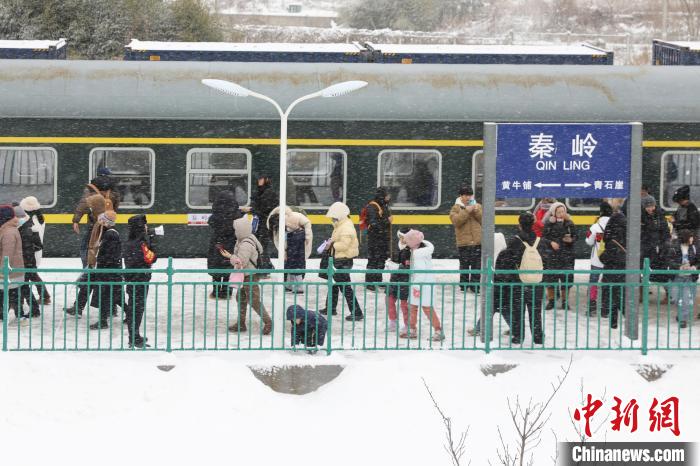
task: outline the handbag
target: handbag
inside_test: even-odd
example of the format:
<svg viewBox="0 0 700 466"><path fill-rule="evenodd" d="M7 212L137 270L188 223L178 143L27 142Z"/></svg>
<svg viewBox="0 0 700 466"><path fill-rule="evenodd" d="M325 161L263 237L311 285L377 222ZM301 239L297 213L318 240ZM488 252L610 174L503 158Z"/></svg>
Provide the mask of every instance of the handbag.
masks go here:
<svg viewBox="0 0 700 466"><path fill-rule="evenodd" d="M229 282L231 287L238 288L245 280L244 274L241 272L232 272L229 277Z"/></svg>
<svg viewBox="0 0 700 466"><path fill-rule="evenodd" d="M322 270L327 269L329 264L329 259L332 255L334 251L332 246L324 251L323 251L319 268ZM328 279L327 273L321 272L319 274L319 278L324 279Z"/></svg>

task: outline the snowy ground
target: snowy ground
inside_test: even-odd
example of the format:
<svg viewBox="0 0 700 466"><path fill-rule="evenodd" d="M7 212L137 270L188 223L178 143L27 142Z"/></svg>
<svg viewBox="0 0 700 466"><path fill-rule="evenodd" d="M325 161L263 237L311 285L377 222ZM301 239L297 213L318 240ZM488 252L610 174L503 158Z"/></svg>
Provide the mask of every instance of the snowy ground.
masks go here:
<svg viewBox="0 0 700 466"><path fill-rule="evenodd" d="M273 335L262 336L258 315L249 316L248 333L229 333L228 326L237 320L237 300L215 300L208 297L210 278L206 273L194 271L207 268L205 259L176 259L173 293L172 349L280 349L289 347L289 322L284 319L284 310L294 302L312 311L326 307L326 282L311 274L306 277L306 292L301 295L284 293L281 286L273 280L263 286L264 302L274 321ZM436 308L442 322L446 339L443 343L430 342L431 329L425 316L420 315L420 338L412 341L399 338L397 333L387 331L388 318L384 293L369 292L362 285L355 288L366 319L355 323L345 321L344 316L348 314L344 301L338 302L340 314L330 322L332 349L483 349L484 345L477 336L468 335L467 330L474 327L479 313L479 297L472 293L463 294L454 285L457 279L456 274L437 272L436 276L435 295ZM100 331L89 331L88 324L97 320L97 309L93 308L80 319L64 315L63 308L74 301L75 289L72 283L79 275L42 272L42 276L49 284L54 303L46 306L41 318L34 318L19 325L13 317L8 321L8 349L111 349L127 347L128 333L120 318L112 319L111 328ZM623 333L623 326L613 330L606 318L587 316L587 275L576 275L578 284L569 291L570 310L544 311L543 316L545 332L545 345L534 346L528 329L522 345L514 346L505 332L508 326L501 318L494 319L495 338L491 348L575 349L590 348L640 350L641 340L628 340ZM679 329L675 321L676 306L658 305L661 297L654 291L650 298L649 349L700 349L700 320L696 319L688 329ZM164 260L159 260L154 271L143 330L153 349L165 350L167 342L167 276L157 271L167 266ZM78 259L45 259L42 268L79 268ZM436 260L436 270L454 270L459 266L456 260ZM353 274L353 281L363 281L364 274ZM587 269L587 261L579 261L576 268ZM363 269L366 261L358 260L355 268ZM318 261L310 260L308 268L318 267Z"/></svg>
<svg viewBox="0 0 700 466"><path fill-rule="evenodd" d="M486 354L479 352L336 352L331 357L258 352L196 353L2 353L0 359L5 404L0 412L0 434L3 464L24 465L57 464L119 466L127 464L160 465L180 464L341 465L451 465L444 448L444 428L423 386L423 377L458 433L470 426L463 465L498 464L497 454L499 425L507 442L514 441L514 431L508 414L507 399L543 401L550 394L550 386L570 359L568 352L524 352ZM700 425L692 413L700 413L700 396L696 382L698 366L696 354L666 352L645 356L628 352L576 353L573 358L571 371L548 411L553 415L543 430L541 445L532 451L535 465L553 465L555 439L577 441L570 413L581 405L581 391L606 400L593 419L593 426L603 425L591 440L624 441L698 441ZM292 364L339 364L347 366L337 379L305 396L278 394L254 378L247 366L251 364L269 366ZM655 396L660 402L670 396L679 397L680 438L667 431L649 432L649 408ZM624 424L620 433L611 431L613 396L621 398L625 404L634 397L639 403L638 430L632 435ZM635 372L634 363L673 365L659 381L648 382ZM486 377L480 370L484 364L518 364L511 372ZM159 363L176 365L170 373L157 370Z"/></svg>

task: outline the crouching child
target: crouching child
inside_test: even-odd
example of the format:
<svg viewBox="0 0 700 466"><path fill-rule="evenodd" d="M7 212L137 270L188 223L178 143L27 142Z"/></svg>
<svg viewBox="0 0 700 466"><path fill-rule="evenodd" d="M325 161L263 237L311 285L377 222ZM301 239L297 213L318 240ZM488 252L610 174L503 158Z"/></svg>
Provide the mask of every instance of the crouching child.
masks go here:
<svg viewBox="0 0 700 466"><path fill-rule="evenodd" d="M306 310L299 305L292 305L287 308L286 315L287 320L293 322L290 328L291 336L291 345L294 346L301 344L308 348L314 348L317 346L323 346L327 330L327 320L321 315L316 312L310 310Z"/></svg>

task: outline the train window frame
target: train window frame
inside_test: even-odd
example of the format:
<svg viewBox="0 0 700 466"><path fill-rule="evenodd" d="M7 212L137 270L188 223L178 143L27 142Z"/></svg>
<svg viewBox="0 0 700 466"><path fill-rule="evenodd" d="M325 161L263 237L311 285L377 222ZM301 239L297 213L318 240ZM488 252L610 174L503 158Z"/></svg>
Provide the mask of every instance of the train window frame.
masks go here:
<svg viewBox="0 0 700 466"><path fill-rule="evenodd" d="M211 205L206 206L190 204L189 198L190 188L190 173L218 173L222 174L233 173L237 173L237 170L227 169L192 169L190 165L192 154L198 152L223 153L246 154L246 162L248 179L247 204L241 204L240 207L250 206L252 189L251 185L252 181L252 152L244 148L211 148L201 147L188 150L186 158L186 180L185 178L186 187L185 198L187 207L193 209L211 210Z"/></svg>
<svg viewBox="0 0 700 466"><path fill-rule="evenodd" d="M43 150L53 152L53 202L50 204L41 204L41 209L46 209L54 207L57 205L58 198L57 191L58 167L58 152L54 147L44 146L0 146L0 150L24 150L28 151L35 150ZM28 196L35 195L30 193Z"/></svg>
<svg viewBox="0 0 700 466"><path fill-rule="evenodd" d="M328 153L337 153L342 155L343 159L343 178L342 201L345 204L347 200L347 164L348 160L347 153L345 150L337 148L293 148L287 150L287 186L289 186L289 179L290 175L289 172L290 154L293 152L297 153L304 152L309 153L313 152ZM321 205L316 206L314 205L298 205L297 207L303 208L305 210L326 210L331 206L329 205L325 206Z"/></svg>
<svg viewBox="0 0 700 466"><path fill-rule="evenodd" d="M155 151L151 148L134 146L136 147L129 147L96 147L91 149L89 155L89 178L88 182L96 176L96 171L93 171L93 165L94 153L97 151L115 151L119 150L128 151L141 151L148 152L151 157L151 168L150 179L151 177L150 204L141 206L126 204L120 198L120 209L138 209L140 210L152 208L155 201L155 185L156 180L155 175L156 162Z"/></svg>
<svg viewBox="0 0 700 466"><path fill-rule="evenodd" d="M570 205L569 200L574 198L565 198L565 202L564 203L568 211L599 211L600 207L600 203L601 203L607 199L605 198L598 198L598 204L594 206L586 207L575 207Z"/></svg>
<svg viewBox="0 0 700 466"><path fill-rule="evenodd" d="M377 179L376 188L380 187L382 178L381 166L382 156L386 153L407 153L436 154L438 161L438 172L437 195L436 203L432 206L398 206L394 205L394 200L391 201L391 211L409 211L413 210L420 211L432 211L440 209L442 202L442 177L443 155L438 149L409 149L403 148L401 149L384 149L379 152L377 158Z"/></svg>
<svg viewBox="0 0 700 466"><path fill-rule="evenodd" d="M483 156L485 150L479 149L474 151L472 155L471 182L471 186L476 196L477 190L476 181L477 177L477 173L476 168L477 167L476 158L479 156ZM516 206L510 207L496 206L495 209L497 211L516 211L520 212L525 211L532 211L536 205L536 199L531 197L531 202L529 206ZM483 199L479 200L477 198L477 202L483 203ZM482 188L482 197L483 195L483 186Z"/></svg>
<svg viewBox="0 0 700 466"><path fill-rule="evenodd" d="M659 206L664 210L674 212L679 208L672 205L668 206L665 204L666 200L664 195L666 191L666 175L665 164L667 156L679 154L684 155L697 155L700 159L700 151L696 150L669 150L662 153L661 157L659 193Z"/></svg>

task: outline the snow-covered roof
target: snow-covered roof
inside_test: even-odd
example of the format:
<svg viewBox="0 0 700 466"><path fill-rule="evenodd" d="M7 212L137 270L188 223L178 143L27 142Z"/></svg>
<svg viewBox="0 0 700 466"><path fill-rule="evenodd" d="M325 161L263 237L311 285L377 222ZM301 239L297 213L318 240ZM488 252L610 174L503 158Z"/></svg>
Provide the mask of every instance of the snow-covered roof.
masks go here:
<svg viewBox="0 0 700 466"><path fill-rule="evenodd" d="M658 42L663 42L681 47L687 48L694 51L700 51L700 41L660 41Z"/></svg>
<svg viewBox="0 0 700 466"><path fill-rule="evenodd" d="M53 47L58 49L66 45L66 39L59 39L57 40L0 40L0 49L30 49L35 50L39 49L46 50Z"/></svg>
<svg viewBox="0 0 700 466"><path fill-rule="evenodd" d="M521 55L598 55L605 54L605 51L585 44L575 45L472 45L446 44L376 44L368 42L371 47L384 53L395 54L466 54L470 55L477 54L498 54Z"/></svg>
<svg viewBox="0 0 700 466"><path fill-rule="evenodd" d="M257 99L232 97L220 94L200 83L204 77L230 80L275 99L283 108L299 97L346 80L365 80L369 86L348 95L331 99L311 99L295 108L290 117L295 120L475 121L627 122L700 122L700 95L696 88L700 80L700 67L548 65L431 65L408 66L397 64L189 62L57 60L17 60L0 60L4 90L0 94L0 118L166 119L277 120L279 116L273 106Z"/></svg>
<svg viewBox="0 0 700 466"><path fill-rule="evenodd" d="M302 52L324 52L347 53L357 53L362 49L354 43L240 43L218 42L174 42L140 41L137 39L133 39L126 47L134 51L206 51L229 52L281 52L285 53Z"/></svg>

